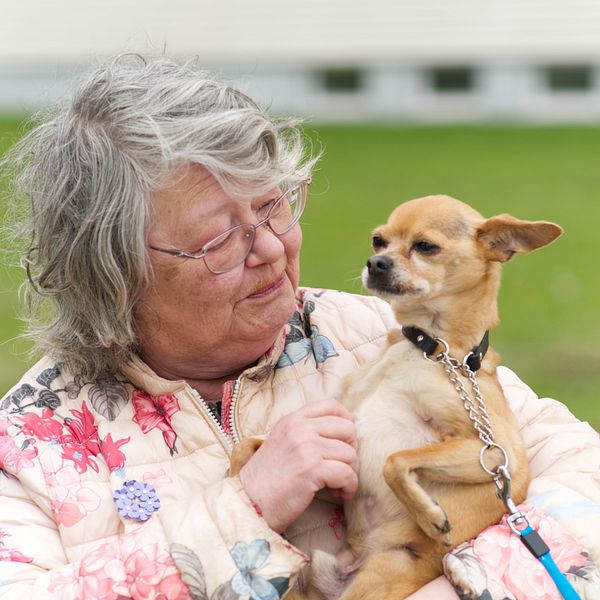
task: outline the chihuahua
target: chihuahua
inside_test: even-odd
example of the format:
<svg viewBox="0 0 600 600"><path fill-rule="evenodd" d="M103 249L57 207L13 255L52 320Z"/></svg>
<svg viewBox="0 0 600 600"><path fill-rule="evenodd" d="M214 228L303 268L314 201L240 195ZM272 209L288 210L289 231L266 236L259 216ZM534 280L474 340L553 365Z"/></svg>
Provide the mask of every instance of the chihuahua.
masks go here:
<svg viewBox="0 0 600 600"><path fill-rule="evenodd" d="M341 400L357 417L359 456L359 491L345 506L348 547L335 557L316 552L313 558L313 581L323 597L350 600L405 598L442 573L442 556L500 519L505 510L493 478L501 464L511 473L512 498L516 504L524 500L529 482L528 468L518 424L506 402L495 372L500 357L488 347L488 330L498 324L497 302L501 265L517 253L527 253L549 244L563 233L561 226L545 221L527 222L503 214L486 220L469 205L447 196L438 195L411 200L394 209L386 224L376 228L371 236L374 253L361 274L365 288L389 302L402 329L392 331L381 355L344 379ZM474 371L481 402L471 390Z"/></svg>
<svg viewBox="0 0 600 600"><path fill-rule="evenodd" d="M342 401L356 416L359 450L359 490L344 506L347 525L347 545L336 557L316 550L312 558L312 583L307 597L331 600L384 600L405 598L442 573L443 555L497 521L506 512L493 477L500 465L507 467L511 475L512 498L516 504L524 500L530 476L518 425L507 404L495 372L500 357L488 346L487 331L499 323L497 304L501 265L517 253L527 253L550 243L562 234L562 227L546 221L526 222L504 214L486 220L466 203L439 194L409 201L394 209L386 224L375 229L371 237L374 251L362 274L363 284L369 291L389 302L402 329L390 331L383 353L345 378L341 390ZM246 439L233 453L231 474L237 473L261 442ZM472 392L469 370L482 399ZM293 590L289 596L297 600L306 597Z"/></svg>

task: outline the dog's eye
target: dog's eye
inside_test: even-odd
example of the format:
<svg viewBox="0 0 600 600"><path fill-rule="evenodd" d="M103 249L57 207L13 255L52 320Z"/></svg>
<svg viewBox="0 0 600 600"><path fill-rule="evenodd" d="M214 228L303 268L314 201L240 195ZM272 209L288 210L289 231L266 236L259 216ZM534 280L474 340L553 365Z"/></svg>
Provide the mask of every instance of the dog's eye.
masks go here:
<svg viewBox="0 0 600 600"><path fill-rule="evenodd" d="M387 247L388 243L381 236L377 235L374 235L372 239L372 245L374 249L378 249Z"/></svg>
<svg viewBox="0 0 600 600"><path fill-rule="evenodd" d="M440 247L435 244L428 242L424 240L420 240L413 244L412 248L418 252L424 254L433 254L439 251Z"/></svg>

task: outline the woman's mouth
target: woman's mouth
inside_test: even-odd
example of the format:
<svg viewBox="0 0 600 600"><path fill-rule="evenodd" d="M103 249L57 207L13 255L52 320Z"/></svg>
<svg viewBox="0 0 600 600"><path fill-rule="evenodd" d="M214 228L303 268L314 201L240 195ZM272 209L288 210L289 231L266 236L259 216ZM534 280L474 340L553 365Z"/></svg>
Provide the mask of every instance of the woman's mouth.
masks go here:
<svg viewBox="0 0 600 600"><path fill-rule="evenodd" d="M258 289L249 295L248 294L248 298L258 298L270 295L278 290L283 286L285 279L285 275L283 275L273 282L266 284L260 283Z"/></svg>

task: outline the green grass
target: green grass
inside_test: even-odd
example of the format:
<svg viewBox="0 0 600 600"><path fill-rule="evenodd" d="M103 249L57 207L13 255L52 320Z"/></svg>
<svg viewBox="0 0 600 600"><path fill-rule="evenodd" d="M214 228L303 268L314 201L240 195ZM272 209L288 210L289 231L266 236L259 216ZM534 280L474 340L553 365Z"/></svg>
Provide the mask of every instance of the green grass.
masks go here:
<svg viewBox="0 0 600 600"><path fill-rule="evenodd" d="M442 192L466 201L487 216L506 212L521 218L552 220L564 226L566 233L553 245L529 256L519 256L505 266L500 301L501 326L492 334L492 342L507 364L540 394L560 398L579 417L600 428L600 345L600 280L597 273L600 256L600 170L597 165L600 149L600 128L548 128L504 127L404 127L384 125L349 127L318 126L310 135L325 146L325 154L312 187L304 224L304 234L302 283L361 292L358 276L370 253L369 231L386 220L391 209L403 200Z"/></svg>
<svg viewBox="0 0 600 600"><path fill-rule="evenodd" d="M30 345L22 339L17 339L19 334L22 330L22 326L17 317L19 310L17 292L18 287L23 278L20 269L14 266L15 258L7 255L5 243L0 239L1 245L0 256L0 397L9 388L17 382L29 364L27 355ZM7 117L0 117L0 155L23 135L26 130L23 119ZM0 220L2 219L6 208L3 202L0 206ZM0 180L0 197L4 202L5 196Z"/></svg>
<svg viewBox="0 0 600 600"><path fill-rule="evenodd" d="M307 133L325 148L325 154L311 186L309 204L303 222L304 235L302 284L362 293L358 276L370 253L369 234L373 227L385 221L392 208L401 201L434 193L447 193L468 202L487 216L507 212L521 218L553 220L562 225L567 233L553 245L527 257L516 257L504 270L500 306L502 324L492 335L492 342L506 363L540 394L559 398L578 416L600 429L600 403L597 399L600 382L600 310L600 281L598 276L600 207L600 170L597 165L600 148L600 128L558 127L547 128L458 126L454 127L407 127L390 125L372 126L312 126ZM27 345L11 341L18 332L16 288L21 277L15 269L5 267L0 270L0 341L0 393L14 383L26 366L23 353ZM0 152L23 131L17 120L0 120Z"/></svg>

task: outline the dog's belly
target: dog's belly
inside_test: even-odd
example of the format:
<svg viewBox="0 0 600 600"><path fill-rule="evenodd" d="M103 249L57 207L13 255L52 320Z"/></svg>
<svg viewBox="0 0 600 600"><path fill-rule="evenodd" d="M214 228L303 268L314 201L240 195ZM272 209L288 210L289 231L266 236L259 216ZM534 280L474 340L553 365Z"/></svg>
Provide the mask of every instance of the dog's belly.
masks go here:
<svg viewBox="0 0 600 600"><path fill-rule="evenodd" d="M440 441L439 434L434 431L427 422L413 412L408 405L404 405L400 402L394 407L393 416L384 413L381 406L374 405L367 402L357 410L357 424L359 464L359 490L355 497L348 505L346 509L350 514L348 520L357 535L362 531L371 531L380 525L393 519L398 519L406 512L386 483L383 477L383 470L387 457L397 451L422 446Z"/></svg>

